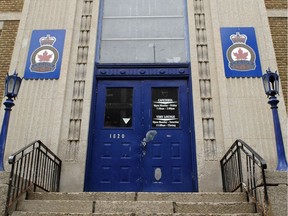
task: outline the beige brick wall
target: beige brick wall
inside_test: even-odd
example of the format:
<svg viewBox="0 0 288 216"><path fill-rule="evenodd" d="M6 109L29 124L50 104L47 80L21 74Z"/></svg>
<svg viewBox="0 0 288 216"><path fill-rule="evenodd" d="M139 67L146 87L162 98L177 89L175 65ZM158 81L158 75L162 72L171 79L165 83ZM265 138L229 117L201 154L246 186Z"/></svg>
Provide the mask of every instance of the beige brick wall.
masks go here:
<svg viewBox="0 0 288 216"><path fill-rule="evenodd" d="M24 0L0 0L0 12L21 12L23 7Z"/></svg>
<svg viewBox="0 0 288 216"><path fill-rule="evenodd" d="M288 114L288 71L287 67L288 63L287 57L288 51L287 37L288 38L287 24L288 20L287 16L285 17L269 17L269 21L272 37L275 50L277 63L283 90L284 97L286 109L286 113ZM265 0L267 10L273 9L271 10L287 10L287 0Z"/></svg>
<svg viewBox="0 0 288 216"><path fill-rule="evenodd" d="M8 71L9 73L9 68L11 60L13 50L17 33L19 22L20 21L5 21L3 27L1 31L0 40L0 95L1 97L4 93L4 87L5 77L7 73Z"/></svg>
<svg viewBox="0 0 288 216"><path fill-rule="evenodd" d="M288 71L287 67L288 63L287 58L287 45L288 47L287 38L288 33L287 29L287 25L288 19L286 18L278 18L274 17L276 18L269 18L270 27L272 35L275 50L278 67L279 72L280 74L281 82L284 94L284 98L286 106L286 110L287 112L288 104Z"/></svg>
<svg viewBox="0 0 288 216"><path fill-rule="evenodd" d="M4 86L5 78L8 71L9 73L9 67L11 60L13 50L17 33L19 22L20 21L17 21L3 20L3 27L0 31L0 95L1 97L4 93ZM2 13L13 12L21 12L23 7L24 1L25 0L0 0L0 14Z"/></svg>

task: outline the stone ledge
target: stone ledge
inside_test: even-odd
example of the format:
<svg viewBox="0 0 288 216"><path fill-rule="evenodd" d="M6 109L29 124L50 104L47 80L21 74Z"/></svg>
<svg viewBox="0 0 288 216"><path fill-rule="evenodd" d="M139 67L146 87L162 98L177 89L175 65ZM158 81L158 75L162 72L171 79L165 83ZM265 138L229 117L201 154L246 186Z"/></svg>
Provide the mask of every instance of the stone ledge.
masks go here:
<svg viewBox="0 0 288 216"><path fill-rule="evenodd" d="M278 184L288 185L287 179L287 175L288 173L283 171L266 171L265 176L266 174L266 184L269 185L280 185Z"/></svg>
<svg viewBox="0 0 288 216"><path fill-rule="evenodd" d="M285 9L268 9L267 12L267 14L269 18L272 17L286 17L286 18L288 17L287 10Z"/></svg>
<svg viewBox="0 0 288 216"><path fill-rule="evenodd" d="M21 18L21 14L23 13L19 12L7 12L3 13L0 13L0 20L4 21L7 20L20 20Z"/></svg>

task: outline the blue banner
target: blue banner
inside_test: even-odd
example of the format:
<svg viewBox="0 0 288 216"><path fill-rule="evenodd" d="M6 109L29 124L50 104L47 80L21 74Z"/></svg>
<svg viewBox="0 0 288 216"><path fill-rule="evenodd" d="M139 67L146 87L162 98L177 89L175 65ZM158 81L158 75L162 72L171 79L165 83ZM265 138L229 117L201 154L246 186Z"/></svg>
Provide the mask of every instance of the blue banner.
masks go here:
<svg viewBox="0 0 288 216"><path fill-rule="evenodd" d="M63 51L65 39L65 35L66 31L64 30L34 30L32 33L28 55L26 65L24 76L24 79L59 79L61 67Z"/></svg>
<svg viewBox="0 0 288 216"><path fill-rule="evenodd" d="M256 37L254 27L223 27L220 29L221 35L222 49L225 71L225 75L227 78L236 77L262 77L262 72Z"/></svg>

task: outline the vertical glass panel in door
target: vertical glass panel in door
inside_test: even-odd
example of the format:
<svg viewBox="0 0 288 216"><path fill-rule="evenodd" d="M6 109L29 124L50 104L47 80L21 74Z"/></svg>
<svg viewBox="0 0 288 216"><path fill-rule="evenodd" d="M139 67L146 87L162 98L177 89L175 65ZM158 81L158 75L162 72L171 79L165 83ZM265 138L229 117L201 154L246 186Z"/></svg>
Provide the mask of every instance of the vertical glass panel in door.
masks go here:
<svg viewBox="0 0 288 216"><path fill-rule="evenodd" d="M105 109L105 120L104 125L106 128L109 127L131 127L132 125L132 118L131 120L132 112L132 99L133 89L131 88L107 88L106 98Z"/></svg>

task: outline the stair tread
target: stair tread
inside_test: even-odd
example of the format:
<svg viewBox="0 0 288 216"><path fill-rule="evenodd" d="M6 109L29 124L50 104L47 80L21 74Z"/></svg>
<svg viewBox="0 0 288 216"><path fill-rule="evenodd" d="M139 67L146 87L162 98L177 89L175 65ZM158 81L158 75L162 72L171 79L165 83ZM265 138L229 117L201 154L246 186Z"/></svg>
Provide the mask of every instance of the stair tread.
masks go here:
<svg viewBox="0 0 288 216"><path fill-rule="evenodd" d="M54 216L58 215L77 216L95 216L99 215L116 216L120 215L127 216L159 216L163 215L170 216L201 216L205 215L222 216L258 216L259 214L255 213L255 207L253 203L247 202L245 193L181 193L148 193L122 192L118 193L110 192L105 192L55 193L33 192L28 194L28 199L20 201L17 206L16 212L14 210L13 216L29 215L34 216L40 215L44 216L49 215Z"/></svg>
<svg viewBox="0 0 288 216"><path fill-rule="evenodd" d="M218 201L223 200L228 203L230 200L247 201L245 193L186 193L151 193L140 192L142 193L126 192L115 193L111 192L96 192L64 193L45 193L33 192L35 193L29 193L28 199L33 200L75 200L79 199L84 200L125 200L132 201L136 200L138 201L155 200L164 201L162 200L175 201L173 200L183 201L187 200L191 201L195 200L196 202L200 202L205 200L210 201Z"/></svg>
<svg viewBox="0 0 288 216"><path fill-rule="evenodd" d="M63 213L43 212L30 212L16 211L11 215L14 216L20 216L24 215L35 216L63 216L61 215L70 216L102 216L100 215L107 216L153 216L180 216L261 216L261 214L259 213L245 213L225 214L214 214L216 213L209 214L189 213L151 213L153 214L145 213L107 213Z"/></svg>
<svg viewBox="0 0 288 216"><path fill-rule="evenodd" d="M187 201L175 201L165 200L161 201L157 200L152 200L130 201L125 201L127 200L121 201L110 201L102 200L104 201L98 200L53 200L23 200L22 202L38 203L38 204L42 202L42 203L46 202L44 203L94 203L92 202L99 203L107 203L132 204L143 203L141 204L148 203L156 204L161 203L173 203L186 204L190 204L195 205L193 204L202 205L220 205L225 204L229 205L242 204L251 204L253 203L237 201L223 202L222 201L216 202L205 201L201 202Z"/></svg>

